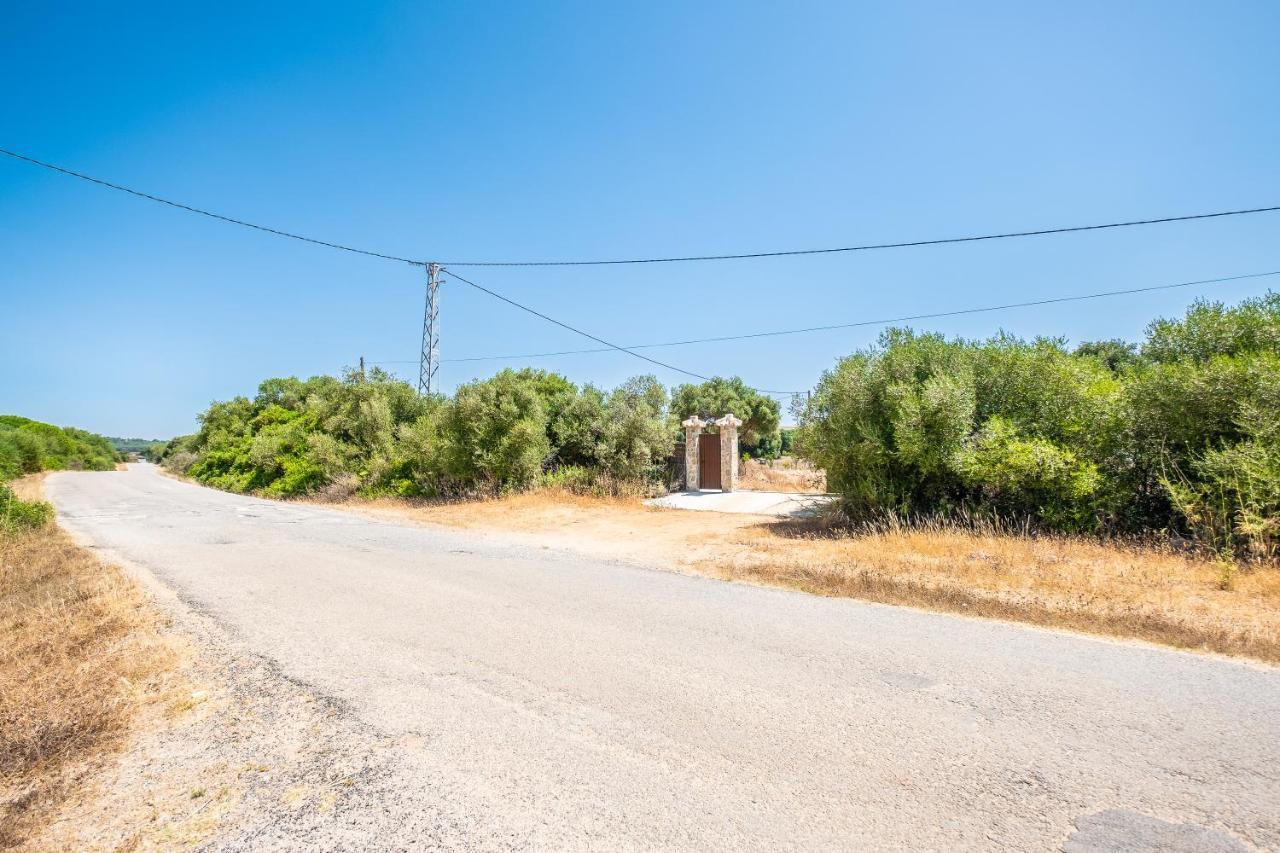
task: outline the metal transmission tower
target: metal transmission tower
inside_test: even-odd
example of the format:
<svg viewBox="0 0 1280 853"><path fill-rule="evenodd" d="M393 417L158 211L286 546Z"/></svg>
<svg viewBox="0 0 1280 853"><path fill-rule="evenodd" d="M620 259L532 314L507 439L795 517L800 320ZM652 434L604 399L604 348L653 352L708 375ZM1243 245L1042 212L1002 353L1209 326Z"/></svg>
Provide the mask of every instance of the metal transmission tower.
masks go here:
<svg viewBox="0 0 1280 853"><path fill-rule="evenodd" d="M440 264L430 262L427 266L427 284L420 361L420 371L418 389L421 394L432 394L436 389L436 376L440 362L439 353L438 293L440 281Z"/></svg>

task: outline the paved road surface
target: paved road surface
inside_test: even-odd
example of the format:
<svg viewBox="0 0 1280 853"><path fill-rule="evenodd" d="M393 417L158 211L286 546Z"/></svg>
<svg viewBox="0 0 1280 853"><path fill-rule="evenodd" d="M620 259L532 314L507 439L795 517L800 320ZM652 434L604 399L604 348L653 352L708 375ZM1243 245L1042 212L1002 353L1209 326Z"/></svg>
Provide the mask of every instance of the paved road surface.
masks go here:
<svg viewBox="0 0 1280 853"><path fill-rule="evenodd" d="M513 545L483 534L404 526L330 510L229 495L164 478L145 465L124 473L55 473L46 482L63 524L79 536L145 568L291 677L340 702L358 722L405 744L397 784L405 793L358 806L383 815L378 836L362 837L362 814L351 812L340 845L366 849L417 844L466 849L906 849L1231 850L1280 847L1280 670L1130 644L727 583Z"/></svg>

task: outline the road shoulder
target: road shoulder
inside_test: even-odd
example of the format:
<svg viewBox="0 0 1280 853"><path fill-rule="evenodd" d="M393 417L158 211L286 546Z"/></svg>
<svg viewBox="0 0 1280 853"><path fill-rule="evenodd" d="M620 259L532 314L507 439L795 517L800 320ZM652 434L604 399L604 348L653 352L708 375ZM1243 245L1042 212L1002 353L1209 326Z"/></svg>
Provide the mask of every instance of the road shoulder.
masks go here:
<svg viewBox="0 0 1280 853"><path fill-rule="evenodd" d="M163 650L163 664L147 685L139 685L119 735L45 773L39 789L29 789L22 825L13 825L14 840L27 850L193 849L197 847L275 849L294 848L305 839L322 847L354 845L392 831L385 811L371 806L382 797L395 797L391 782L399 744L359 723L342 704L281 673L271 661L250 652L213 619L192 608L146 569L107 549L95 548L61 527L47 534L133 596L155 634L146 638ZM39 496L28 483L26 496Z"/></svg>

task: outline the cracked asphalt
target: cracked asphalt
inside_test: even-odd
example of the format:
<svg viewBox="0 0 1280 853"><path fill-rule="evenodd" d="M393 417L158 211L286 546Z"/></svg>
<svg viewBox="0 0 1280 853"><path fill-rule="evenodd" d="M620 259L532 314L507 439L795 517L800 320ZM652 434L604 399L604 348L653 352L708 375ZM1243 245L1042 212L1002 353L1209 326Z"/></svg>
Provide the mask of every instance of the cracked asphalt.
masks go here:
<svg viewBox="0 0 1280 853"><path fill-rule="evenodd" d="M386 743L376 783L352 792L329 816L309 815L305 844L286 819L251 836L231 833L213 847L363 849L608 849L1219 850L1280 849L1280 669L1027 627L730 583L515 544L497 535L396 524L337 510L231 495L163 477L149 465L123 472L52 474L44 485L64 527L105 555L149 574L289 682L331 702L342 718L325 749L357 753Z"/></svg>

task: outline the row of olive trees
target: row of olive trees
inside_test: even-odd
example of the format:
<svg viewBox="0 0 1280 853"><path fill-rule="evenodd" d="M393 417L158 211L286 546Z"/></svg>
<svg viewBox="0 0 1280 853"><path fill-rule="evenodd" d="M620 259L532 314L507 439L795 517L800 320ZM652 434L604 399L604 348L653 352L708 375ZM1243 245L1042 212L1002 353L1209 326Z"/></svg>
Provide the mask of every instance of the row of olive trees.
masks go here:
<svg viewBox="0 0 1280 853"><path fill-rule="evenodd" d="M1086 344L1070 352L1060 340L1025 341L1004 335L985 341L948 340L938 335L891 329L873 348L851 355L825 374L800 422L800 451L822 467L852 516L1002 516L1062 531L1113 532L1181 531L1219 549L1264 556L1275 554L1280 529L1280 294L1228 306L1198 302L1183 319L1155 321L1141 347L1114 341Z"/></svg>
<svg viewBox="0 0 1280 853"><path fill-rule="evenodd" d="M200 418L201 430L150 451L151 458L208 484L229 490L287 496L327 489L437 496L523 488L544 483L594 490L658 488L666 482L666 466L681 419L695 413L742 411L752 442L776 437L779 414L777 403L759 396L734 379L678 387L672 399L652 376L634 377L612 391L574 384L556 373L528 369L503 371L490 378L461 386L451 397L418 395L409 385L378 370L304 380L289 378L265 380L254 398L241 397L213 404Z"/></svg>

